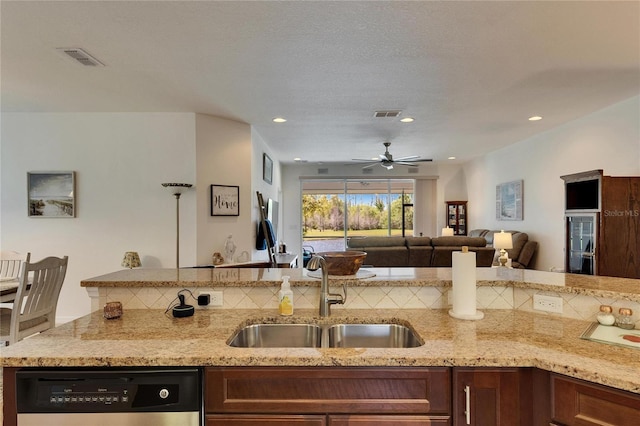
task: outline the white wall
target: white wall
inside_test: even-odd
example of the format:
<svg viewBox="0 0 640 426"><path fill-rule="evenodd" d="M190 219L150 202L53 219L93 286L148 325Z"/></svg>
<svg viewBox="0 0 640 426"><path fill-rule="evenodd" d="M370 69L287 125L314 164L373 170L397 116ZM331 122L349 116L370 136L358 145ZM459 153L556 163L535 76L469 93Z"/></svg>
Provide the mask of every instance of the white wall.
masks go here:
<svg viewBox="0 0 640 426"><path fill-rule="evenodd" d="M503 229L512 229L524 231L540 244L535 269L548 270L553 267L563 268L564 264L564 184L559 176L602 168L606 176L640 176L640 97L635 97L489 154L467 164L464 170L470 205L470 220L474 228ZM496 221L495 216L495 185L519 179L524 179L524 221Z"/></svg>
<svg viewBox="0 0 640 426"><path fill-rule="evenodd" d="M86 292L79 284L81 280L121 269L120 263L124 252L130 250L139 252L144 267L175 267L175 198L160 184L164 182L178 182L195 183L195 116L190 113L67 113L61 114L3 113L1 136L1 192L0 244L3 250L15 250L23 253L31 252L34 261L50 255L69 255L69 265L58 308L58 321L65 321L90 312L90 303ZM27 191L26 177L28 171L76 171L76 214L74 219L32 218L27 217ZM181 197L181 264L195 263L196 207L196 191L188 191Z"/></svg>
<svg viewBox="0 0 640 426"><path fill-rule="evenodd" d="M251 125L208 115L196 114L196 153L195 164L197 172L197 231L196 235L197 261L199 265L211 264L214 251L224 254L224 243L230 233L236 246L236 257L246 250L250 255L254 244L251 232L246 231L251 225L254 195L252 188L252 156ZM211 216L210 211L211 195L210 188L211 184L239 186L240 203L239 216Z"/></svg>

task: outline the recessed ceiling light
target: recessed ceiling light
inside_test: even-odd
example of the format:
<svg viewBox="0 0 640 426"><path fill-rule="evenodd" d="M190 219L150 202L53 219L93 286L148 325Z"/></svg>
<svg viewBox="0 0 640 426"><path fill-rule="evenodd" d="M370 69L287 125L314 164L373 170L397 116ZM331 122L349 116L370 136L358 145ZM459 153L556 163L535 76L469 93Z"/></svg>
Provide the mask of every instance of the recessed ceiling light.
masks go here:
<svg viewBox="0 0 640 426"><path fill-rule="evenodd" d="M529 121L538 121L542 119L542 117L540 116L533 116L528 118Z"/></svg>
<svg viewBox="0 0 640 426"><path fill-rule="evenodd" d="M400 121L404 123L410 123L414 121L414 118L410 117L404 117L406 118L402 118Z"/></svg>
<svg viewBox="0 0 640 426"><path fill-rule="evenodd" d="M447 158L450 160L454 160L457 158L455 156L451 156Z"/></svg>
<svg viewBox="0 0 640 426"><path fill-rule="evenodd" d="M276 117L275 119L274 117L272 121L276 123L283 123L287 121L285 118L281 117Z"/></svg>

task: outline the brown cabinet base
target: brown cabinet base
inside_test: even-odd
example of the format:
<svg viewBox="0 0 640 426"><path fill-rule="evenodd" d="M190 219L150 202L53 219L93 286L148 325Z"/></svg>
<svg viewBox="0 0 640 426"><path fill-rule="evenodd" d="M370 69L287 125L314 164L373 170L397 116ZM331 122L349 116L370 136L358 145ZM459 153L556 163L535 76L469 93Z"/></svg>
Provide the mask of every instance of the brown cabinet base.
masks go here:
<svg viewBox="0 0 640 426"><path fill-rule="evenodd" d="M640 395L614 389L563 376L551 374L551 398L553 423L568 426L600 426L605 425L628 426L636 426L640 424Z"/></svg>

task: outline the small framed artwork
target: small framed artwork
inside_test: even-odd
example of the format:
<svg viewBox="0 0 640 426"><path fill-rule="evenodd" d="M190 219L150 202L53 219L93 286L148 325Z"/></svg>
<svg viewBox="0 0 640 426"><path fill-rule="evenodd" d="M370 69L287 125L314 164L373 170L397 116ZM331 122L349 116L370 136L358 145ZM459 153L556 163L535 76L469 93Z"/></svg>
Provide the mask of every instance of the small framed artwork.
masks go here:
<svg viewBox="0 0 640 426"><path fill-rule="evenodd" d="M211 216L239 216L239 186L217 185L213 184L211 187Z"/></svg>
<svg viewBox="0 0 640 426"><path fill-rule="evenodd" d="M519 180L496 185L496 220L523 220L523 180Z"/></svg>
<svg viewBox="0 0 640 426"><path fill-rule="evenodd" d="M70 171L66 172L27 172L28 216L36 218L74 218L76 210L75 205L75 172Z"/></svg>
<svg viewBox="0 0 640 426"><path fill-rule="evenodd" d="M273 163L271 158L265 153L263 153L263 180L268 183L270 184L272 183L273 173Z"/></svg>

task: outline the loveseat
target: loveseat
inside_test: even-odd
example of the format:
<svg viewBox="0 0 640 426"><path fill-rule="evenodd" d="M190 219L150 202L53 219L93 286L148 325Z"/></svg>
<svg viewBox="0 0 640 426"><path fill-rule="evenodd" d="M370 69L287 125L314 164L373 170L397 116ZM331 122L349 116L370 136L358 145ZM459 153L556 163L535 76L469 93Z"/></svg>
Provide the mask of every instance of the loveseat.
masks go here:
<svg viewBox="0 0 640 426"><path fill-rule="evenodd" d="M487 240L483 237L450 236L444 237L412 237L392 236L388 237L350 237L347 242L347 250L365 251L367 255L364 264L376 267L451 267L453 251L461 251L462 246L469 246L469 251L476 252L476 263L478 267L490 267L494 261L495 249L487 244Z"/></svg>
<svg viewBox="0 0 640 426"><path fill-rule="evenodd" d="M504 230L512 234L513 248L507 250L508 256L512 261L512 267L521 269L530 268L534 265L532 261L538 247L538 243L535 241L529 240L527 233L513 230ZM493 241L494 233L500 232L500 230L474 229L469 232L469 236L474 237L481 237L485 239L488 245L493 245Z"/></svg>

